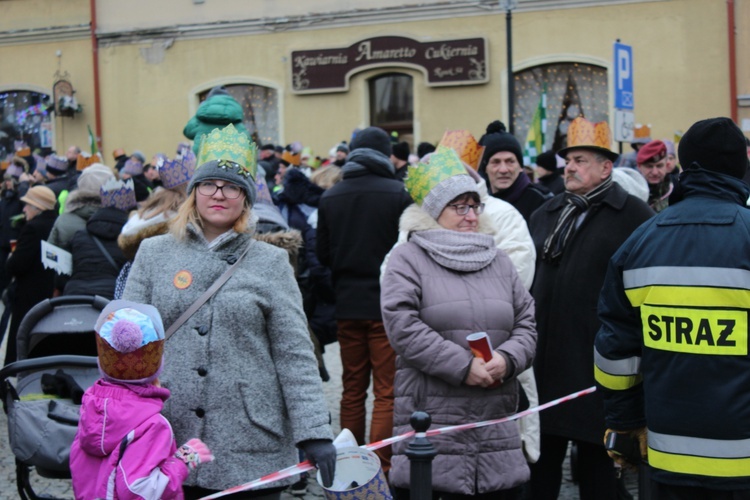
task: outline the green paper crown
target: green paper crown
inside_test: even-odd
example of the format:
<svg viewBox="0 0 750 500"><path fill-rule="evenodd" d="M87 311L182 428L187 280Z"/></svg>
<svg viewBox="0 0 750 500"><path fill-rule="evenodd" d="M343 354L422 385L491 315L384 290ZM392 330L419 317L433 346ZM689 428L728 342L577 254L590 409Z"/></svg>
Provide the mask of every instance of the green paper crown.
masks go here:
<svg viewBox="0 0 750 500"><path fill-rule="evenodd" d="M208 162L216 160L221 167L237 166L239 175L250 176L255 179L257 171L257 146L251 141L247 135L236 130L235 126L231 124L222 129L214 129L207 135L201 136L201 140L197 163L198 167Z"/></svg>
<svg viewBox="0 0 750 500"><path fill-rule="evenodd" d="M458 175L467 175L466 170L460 158L455 150L441 145L429 156L429 163L419 163L415 166L408 166L408 175L404 182L407 190L415 202L421 207L425 198L432 189L446 179Z"/></svg>

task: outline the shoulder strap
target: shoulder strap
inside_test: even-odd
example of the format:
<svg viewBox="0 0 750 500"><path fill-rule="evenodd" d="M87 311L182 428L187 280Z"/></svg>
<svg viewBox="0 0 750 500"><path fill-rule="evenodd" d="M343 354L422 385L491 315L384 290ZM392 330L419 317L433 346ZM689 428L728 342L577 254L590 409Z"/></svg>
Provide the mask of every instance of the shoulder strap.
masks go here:
<svg viewBox="0 0 750 500"><path fill-rule="evenodd" d="M90 233L89 234L101 252L116 271L120 272L120 267L116 263L110 254L106 249L101 241L97 237Z"/></svg>
<svg viewBox="0 0 750 500"><path fill-rule="evenodd" d="M169 339L211 296L215 294L218 290L232 275L248 251L254 240L251 240L245 249L233 265L228 269L185 311L178 318L167 330L165 334L165 341Z"/></svg>

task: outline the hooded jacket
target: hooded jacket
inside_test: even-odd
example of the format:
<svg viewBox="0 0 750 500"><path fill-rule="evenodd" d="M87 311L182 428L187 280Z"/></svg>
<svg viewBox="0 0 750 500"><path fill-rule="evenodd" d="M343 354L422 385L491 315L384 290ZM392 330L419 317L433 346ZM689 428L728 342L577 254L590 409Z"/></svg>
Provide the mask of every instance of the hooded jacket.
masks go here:
<svg viewBox="0 0 750 500"><path fill-rule="evenodd" d="M333 285L336 293L336 308L335 315L337 319L381 320L380 305L380 267L386 255L398 239L398 220L404 210L412 201L403 184L395 179L393 167L389 159L382 153L370 148L360 148L351 152L343 169L343 180L330 188L321 197L318 214L316 253L321 263L331 269Z"/></svg>
<svg viewBox="0 0 750 500"><path fill-rule="evenodd" d="M518 386L514 376L531 366L536 342L533 301L506 254L500 251L485 267L473 272L460 272L442 266L412 241L394 248L382 281L382 311L386 332L397 355L394 388L394 436L412 430L409 421L413 411L426 411L431 415L433 428L500 418L515 413L518 403ZM515 422L508 422L462 432L450 433L429 438L438 451L432 465L433 488L437 491L474 495L512 488L528 480L529 472L521 447L521 440ZM508 359L509 372L502 384L494 388L483 388L463 384L473 358L465 338L469 333L487 331L494 349ZM409 487L409 462L405 454L406 443L394 443L390 480L396 487ZM411 206L401 217L401 226L409 232L443 229L419 207ZM485 217L480 217L479 233L486 233Z"/></svg>
<svg viewBox="0 0 750 500"><path fill-rule="evenodd" d="M170 423L159 413L170 394L168 390L150 385L118 384L99 379L83 396L78 431L70 450L70 467L75 498L84 500L93 499L183 499L182 484L189 472L185 463L174 457L176 444Z"/></svg>
<svg viewBox="0 0 750 500"><path fill-rule="evenodd" d="M48 242L67 251L71 251L71 244L73 237L77 232L86 228L86 223L93 214L101 208L101 196L77 190L70 193L66 200L64 213L58 217L48 238Z"/></svg>
<svg viewBox="0 0 750 500"><path fill-rule="evenodd" d="M127 260L117 244L117 239L123 226L127 220L127 213L112 207L106 207L100 209L90 217L86 224L86 229L76 233L71 243L73 262L73 272L64 289L64 295L100 295L111 300L114 296L115 282L120 270ZM116 266L110 262L92 238L98 239Z"/></svg>

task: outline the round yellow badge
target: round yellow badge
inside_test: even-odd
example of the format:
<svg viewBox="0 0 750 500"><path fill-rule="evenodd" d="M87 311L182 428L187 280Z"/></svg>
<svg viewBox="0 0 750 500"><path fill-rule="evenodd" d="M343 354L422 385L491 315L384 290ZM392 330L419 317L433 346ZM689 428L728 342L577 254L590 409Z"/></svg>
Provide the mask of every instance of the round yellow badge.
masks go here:
<svg viewBox="0 0 750 500"><path fill-rule="evenodd" d="M191 285L192 281L192 275L189 271L185 270L180 270L175 276L173 280L174 286L179 289L185 289Z"/></svg>

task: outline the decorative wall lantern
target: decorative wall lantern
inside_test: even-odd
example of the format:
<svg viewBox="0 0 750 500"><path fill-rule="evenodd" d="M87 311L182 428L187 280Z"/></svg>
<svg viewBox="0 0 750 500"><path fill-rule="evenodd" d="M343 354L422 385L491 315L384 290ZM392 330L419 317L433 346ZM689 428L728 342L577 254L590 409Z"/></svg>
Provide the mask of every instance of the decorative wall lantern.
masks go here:
<svg viewBox="0 0 750 500"><path fill-rule="evenodd" d="M75 95L76 91L68 79L69 76L67 72L61 74L59 71L55 73L55 81L53 88L54 109L56 114L63 117L74 117L75 114L82 112L82 107L77 101Z"/></svg>

